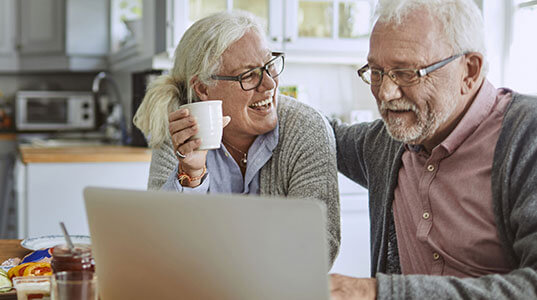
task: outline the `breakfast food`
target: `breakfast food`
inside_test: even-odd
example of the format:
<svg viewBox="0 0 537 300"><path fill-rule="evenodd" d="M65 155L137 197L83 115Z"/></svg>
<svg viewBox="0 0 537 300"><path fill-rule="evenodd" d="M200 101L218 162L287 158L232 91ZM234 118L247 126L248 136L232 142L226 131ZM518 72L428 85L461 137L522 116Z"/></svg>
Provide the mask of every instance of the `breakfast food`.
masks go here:
<svg viewBox="0 0 537 300"><path fill-rule="evenodd" d="M12 286L12 284L8 277L7 272L6 272L2 269L0 269L0 292L8 291L11 290Z"/></svg>
<svg viewBox="0 0 537 300"><path fill-rule="evenodd" d="M20 263L10 268L7 273L7 278L12 281L14 277L35 276L43 276L52 275L52 268L50 263L51 257L50 249L48 248L34 251L25 256L22 260L17 259L16 261L20 262Z"/></svg>
<svg viewBox="0 0 537 300"><path fill-rule="evenodd" d="M50 276L33 276L29 277L15 277L13 280L13 284L17 291L17 299L29 300L30 299L50 299Z"/></svg>
<svg viewBox="0 0 537 300"><path fill-rule="evenodd" d="M11 279L18 276L41 276L52 275L52 269L50 263L44 262L31 262L27 263L24 263L14 267L8 271L8 278Z"/></svg>
<svg viewBox="0 0 537 300"><path fill-rule="evenodd" d="M22 260L19 258L10 258L3 262L0 267L0 293L12 291L13 286L22 297L17 299L47 299L50 293L50 275L52 275L51 256L50 248L47 248L34 251L25 256Z"/></svg>
<svg viewBox="0 0 537 300"><path fill-rule="evenodd" d="M6 274L8 270L21 263L21 259L17 257L13 257L15 258L10 258L6 260L0 265L0 269L6 272Z"/></svg>

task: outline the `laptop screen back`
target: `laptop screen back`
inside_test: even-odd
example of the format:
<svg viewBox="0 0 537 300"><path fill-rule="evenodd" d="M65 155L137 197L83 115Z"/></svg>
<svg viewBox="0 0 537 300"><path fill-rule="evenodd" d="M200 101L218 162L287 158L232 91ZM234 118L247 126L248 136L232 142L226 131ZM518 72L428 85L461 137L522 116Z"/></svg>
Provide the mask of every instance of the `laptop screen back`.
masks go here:
<svg viewBox="0 0 537 300"><path fill-rule="evenodd" d="M167 192L124 190L91 187L84 190L84 194L101 299L308 299L328 299L328 254L326 242L324 206L315 201L284 198L266 198L251 196L205 194L197 195Z"/></svg>

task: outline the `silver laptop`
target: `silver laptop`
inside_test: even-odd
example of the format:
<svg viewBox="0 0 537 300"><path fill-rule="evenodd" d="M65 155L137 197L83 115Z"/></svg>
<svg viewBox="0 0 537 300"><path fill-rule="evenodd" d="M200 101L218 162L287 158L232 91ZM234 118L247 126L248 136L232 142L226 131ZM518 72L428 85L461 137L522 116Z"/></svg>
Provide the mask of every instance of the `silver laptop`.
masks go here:
<svg viewBox="0 0 537 300"><path fill-rule="evenodd" d="M328 280L328 256L325 228L325 207L319 202L308 200L232 195L196 195L171 192L157 192L89 187L84 190L84 195L101 300L142 299L228 299L232 300L285 299L301 300L329 299Z"/></svg>

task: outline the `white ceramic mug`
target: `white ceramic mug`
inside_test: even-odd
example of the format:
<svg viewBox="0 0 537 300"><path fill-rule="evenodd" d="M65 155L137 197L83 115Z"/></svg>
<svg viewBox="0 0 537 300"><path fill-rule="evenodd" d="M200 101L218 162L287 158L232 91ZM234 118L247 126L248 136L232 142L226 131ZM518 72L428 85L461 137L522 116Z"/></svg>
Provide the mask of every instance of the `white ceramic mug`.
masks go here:
<svg viewBox="0 0 537 300"><path fill-rule="evenodd" d="M196 118L198 126L198 133L192 138L201 140L201 145L197 150L207 150L220 148L222 137L222 131L223 127L222 118L223 118L222 111L222 100L206 100L183 105L179 108L187 108L192 116Z"/></svg>

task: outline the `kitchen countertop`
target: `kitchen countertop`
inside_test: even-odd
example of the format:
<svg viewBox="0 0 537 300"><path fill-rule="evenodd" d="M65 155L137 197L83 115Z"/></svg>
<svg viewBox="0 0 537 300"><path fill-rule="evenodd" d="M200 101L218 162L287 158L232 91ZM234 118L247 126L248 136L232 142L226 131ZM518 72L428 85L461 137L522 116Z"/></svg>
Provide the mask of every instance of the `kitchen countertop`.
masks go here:
<svg viewBox="0 0 537 300"><path fill-rule="evenodd" d="M73 163L96 162L151 162L151 150L147 148L126 146L103 145L87 146L48 147L43 147L28 145L20 145L19 150L22 162L26 164L31 163Z"/></svg>
<svg viewBox="0 0 537 300"><path fill-rule="evenodd" d="M15 141L16 139L16 134L14 133L4 132L0 132L0 140L8 140Z"/></svg>

